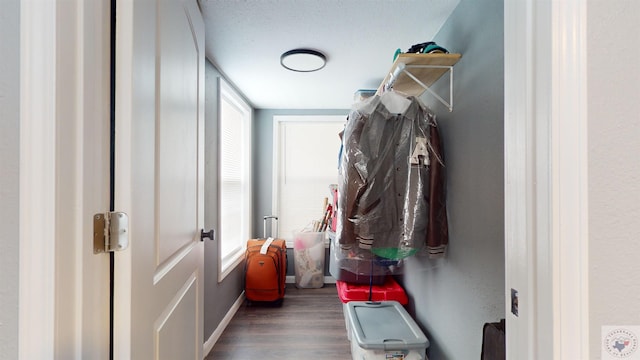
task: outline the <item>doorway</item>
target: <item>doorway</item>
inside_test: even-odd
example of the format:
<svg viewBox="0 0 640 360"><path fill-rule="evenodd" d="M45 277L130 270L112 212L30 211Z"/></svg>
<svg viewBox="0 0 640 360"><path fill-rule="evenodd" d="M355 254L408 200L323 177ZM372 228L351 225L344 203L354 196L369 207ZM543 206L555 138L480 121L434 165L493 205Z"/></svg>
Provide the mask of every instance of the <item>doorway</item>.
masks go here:
<svg viewBox="0 0 640 360"><path fill-rule="evenodd" d="M53 331L52 326L55 316L53 313L47 313L37 322L30 322L25 319L25 323L22 324L26 332L31 334L39 328L45 336L43 338L51 340L45 344L45 354L48 350L52 350L48 353L54 352L52 351L53 343L52 337ZM513 8L505 8L506 12L505 21L507 25L507 29L521 29L529 22L525 21L519 22L516 14L527 14L532 4L529 2L529 7L518 5ZM58 257L59 255L44 248L33 247L33 252L20 252L21 262L29 263L34 261L38 263L38 259L44 258L50 261L60 261L57 259L65 259ZM567 340L578 340L576 341L566 341L563 343L570 344L578 348L587 348L586 344L588 343L585 339L584 334L578 334L570 335L569 330L573 324L579 324L579 320L573 320L573 323L569 323L563 331L564 336L560 338ZM35 298L21 298L21 307L26 309L43 305L43 303L52 305L54 301L54 295L44 292L46 293L40 293L41 296L37 297L38 304ZM546 351L553 351L549 343L545 342L537 344L531 344L528 339L530 338L529 335L516 335L523 340L518 343L514 343L510 349L513 351L518 351L519 349L542 348L550 349ZM578 306L573 308L583 311L585 305L584 300L581 300L580 294L571 288L567 288L567 291L563 293L564 295L560 295L560 298L565 299L573 299L572 295L576 295L575 298L578 302ZM83 333L86 335L80 336L80 339L84 339L88 334L79 329L84 325L80 325L81 321L77 319L92 319L89 317L85 317L79 312L73 315L77 322L69 323L69 327L76 330L70 333L77 334ZM78 266L70 270L72 277L77 279L78 274L82 272L85 278L95 274L83 267L87 265L76 258L75 262ZM61 218L61 224L68 225L72 228L77 229L81 229L80 232L90 234L91 230L83 225L79 225L72 220ZM85 165L74 163L75 171L66 174L64 178L73 181L75 175L78 177L84 166L89 166L84 163ZM578 20L582 10L570 7L560 14L567 19L571 19L571 14L578 14ZM25 270L24 277L22 278L28 278L27 274L34 274L37 279L38 274L45 273L47 269L42 267L38 267L30 270ZM80 251L79 249L85 249L82 245L82 240L85 236L76 235L72 237L73 241L72 246ZM44 53L42 59L55 58L56 50L49 47L43 47L42 49ZM74 293L78 298L84 296L85 294L81 289L81 285L74 283ZM569 283L571 282L567 280L577 280L577 284L583 279L574 272L570 272L566 282ZM526 99L521 103L515 102L513 103L522 106L530 111L534 111L532 105L527 103ZM547 28L539 28L540 32L538 40L542 42L543 40L547 39L545 31L549 29ZM41 204L45 204L44 209L51 210L51 214L56 212L56 206L49 203L38 203ZM508 55L512 50L515 53L523 53L528 54L529 57L524 60L532 60L532 54L518 50L515 50L507 48L506 51ZM578 248L584 248L584 235L580 235L576 238L578 242ZM567 32L573 28L570 21L566 21L562 26ZM542 289L547 289L551 295L553 292L551 284L541 284ZM94 30L90 30L84 34L91 34L97 38L100 38L100 32ZM548 15L551 13L551 9L547 8L541 8L539 13ZM99 12L100 10L87 5L84 10L86 12L94 11ZM50 140L57 138L53 132L44 136ZM552 88L549 83L545 85L541 85L542 89L538 89L542 91ZM540 189L541 194L548 194L552 191L549 189ZM85 78L87 81L87 89L92 88L91 84L95 84L97 82L92 82ZM55 11L50 11L49 19L54 18L57 16ZM34 41L37 46L33 47L43 46L39 39ZM62 244L61 236L56 236L56 242ZM48 188L44 185L40 183L40 189L46 191ZM92 109L96 109L100 106L97 103L92 106L88 106ZM75 123L71 126L79 130L80 125ZM46 160L45 155L40 155L39 160ZM86 49L82 53L88 54L93 52ZM517 227L519 229L523 228L524 224L520 223ZM551 311L548 309L542 312L548 315ZM557 319L548 318L551 320L549 324L554 323ZM97 74L95 79L99 84L100 78ZM578 71L582 71L584 69L579 66L577 66ZM95 94L97 98L101 98L92 91L92 99ZM506 73L508 73L513 70L507 67ZM524 268L528 266L526 260L523 264ZM572 312L573 310L567 305L566 309ZM513 44L515 49L522 49L518 46ZM574 203L574 210L580 207ZM567 90L564 96L569 96L569 91ZM98 16L95 20L100 21L101 17ZM33 218L37 217L37 213L33 213ZM91 141L84 137L84 142ZM48 99L52 99L52 95L48 95ZM86 284L87 288L90 288L91 284ZM508 99L509 104L514 99ZM554 151L559 151L559 148L554 148ZM34 151L33 154L37 154L41 152ZM570 140L569 135L563 135L567 136L567 140ZM580 328L579 325L572 327L574 328ZM75 219L82 219L81 215ZM60 283L62 281L56 281L56 284ZM58 167L61 162L57 161ZM528 327L533 325L522 325ZM74 301L70 297L69 301ZM531 65L532 61L527 62ZM578 48L584 50L584 47ZM581 186L577 186L576 188L581 188ZM578 253L577 256L583 256ZM578 344L582 344L584 346L579 346ZM571 71L568 67L566 70ZM89 180L83 179L84 182ZM552 56L550 52L549 58ZM542 290L538 287L538 291ZM580 79L580 76L575 77ZM572 275L575 278L571 279ZM576 338L571 336L578 336ZM561 33L556 36L560 36ZM581 73L577 75L583 75ZM85 202L85 206L88 206ZM13 289L17 291L19 289Z"/></svg>

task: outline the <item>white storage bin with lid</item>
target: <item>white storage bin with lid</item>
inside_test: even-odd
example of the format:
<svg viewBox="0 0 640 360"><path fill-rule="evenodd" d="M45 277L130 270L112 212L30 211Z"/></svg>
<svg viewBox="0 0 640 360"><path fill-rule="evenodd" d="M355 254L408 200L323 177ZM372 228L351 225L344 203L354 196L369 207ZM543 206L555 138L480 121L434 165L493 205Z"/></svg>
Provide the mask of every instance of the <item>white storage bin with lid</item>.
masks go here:
<svg viewBox="0 0 640 360"><path fill-rule="evenodd" d="M353 301L346 304L347 317L351 334L351 351L353 360L386 360L390 359L397 360L427 360L426 351L429 345L429 341L416 323L398 301L369 302L363 301Z"/></svg>

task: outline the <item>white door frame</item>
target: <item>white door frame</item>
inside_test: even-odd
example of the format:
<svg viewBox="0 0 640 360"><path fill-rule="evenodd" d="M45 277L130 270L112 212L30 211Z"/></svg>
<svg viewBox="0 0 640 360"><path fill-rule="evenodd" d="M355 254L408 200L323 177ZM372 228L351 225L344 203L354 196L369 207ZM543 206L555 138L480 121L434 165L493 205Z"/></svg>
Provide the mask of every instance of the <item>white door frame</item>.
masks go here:
<svg viewBox="0 0 640 360"><path fill-rule="evenodd" d="M542 1L505 1L505 212L506 262L505 297L507 324L507 359L588 359L588 221L587 161L586 44L586 0ZM519 296L519 313L517 317L511 313L511 289L517 289Z"/></svg>
<svg viewBox="0 0 640 360"><path fill-rule="evenodd" d="M586 122L586 0L547 2L528 0L520 2L505 1L505 206L508 216L505 220L506 248L506 290L520 289L520 318L512 317L507 305L507 349L509 358L547 359L588 358L588 268ZM56 222L55 216L69 201L54 197L56 180L56 171L61 165L54 154L60 137L56 134L56 122L65 120L55 116L57 92L56 83L61 80L56 70L56 56L61 39L55 30L62 19L55 9L59 2L48 0L22 0L21 5L21 47L20 210L19 359L51 359L60 340L56 333L56 296L60 296L55 279L56 245L60 240L55 230L66 224ZM84 170L76 163L66 179L74 178ZM82 328L82 320L77 320L70 326L78 331ZM82 267L75 267L75 277L81 277ZM82 235L74 239L75 245L83 243ZM88 138L79 131L78 136L86 142ZM79 14L77 20L92 21ZM75 97L81 103L81 93Z"/></svg>
<svg viewBox="0 0 640 360"><path fill-rule="evenodd" d="M30 1L22 0L20 10L20 195L20 216L19 306L18 353L20 359L51 359L54 353L55 297L55 216L56 203L55 192L55 156L56 138L55 134L56 70L56 2L46 0Z"/></svg>
<svg viewBox="0 0 640 360"><path fill-rule="evenodd" d="M92 240L92 214L109 211L109 118L108 31L109 1L87 2L82 1L22 0L21 4L20 131L20 257L18 353L20 359L50 359L54 358L77 359L108 359L109 335L109 259L108 255L94 255Z"/></svg>

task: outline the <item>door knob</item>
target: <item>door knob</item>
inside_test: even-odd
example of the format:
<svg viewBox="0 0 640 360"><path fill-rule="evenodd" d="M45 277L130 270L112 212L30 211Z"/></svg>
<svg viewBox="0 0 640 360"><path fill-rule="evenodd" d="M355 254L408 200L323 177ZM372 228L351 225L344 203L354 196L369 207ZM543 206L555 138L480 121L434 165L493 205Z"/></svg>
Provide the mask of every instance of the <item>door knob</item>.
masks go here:
<svg viewBox="0 0 640 360"><path fill-rule="evenodd" d="M215 236L215 232L214 229L212 229L207 232L204 231L204 229L201 229L201 241L204 241L205 238L209 238L210 240L214 240Z"/></svg>

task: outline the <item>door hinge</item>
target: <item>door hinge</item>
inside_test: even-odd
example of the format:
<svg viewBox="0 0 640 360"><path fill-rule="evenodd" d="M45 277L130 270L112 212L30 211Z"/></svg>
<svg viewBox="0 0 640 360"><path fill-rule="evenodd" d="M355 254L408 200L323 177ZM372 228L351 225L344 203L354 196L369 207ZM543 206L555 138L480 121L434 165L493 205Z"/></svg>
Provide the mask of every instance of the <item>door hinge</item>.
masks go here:
<svg viewBox="0 0 640 360"><path fill-rule="evenodd" d="M102 214L95 214L93 219L94 229L93 241L94 245L94 254L126 250L129 242L128 237L128 227L129 223L127 214L122 212L109 212Z"/></svg>

